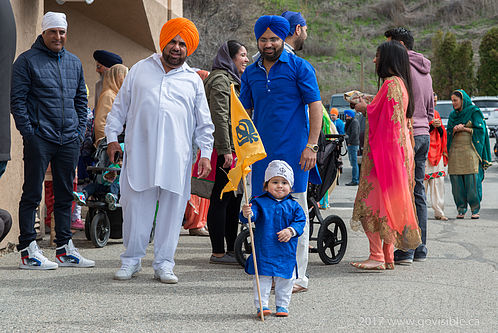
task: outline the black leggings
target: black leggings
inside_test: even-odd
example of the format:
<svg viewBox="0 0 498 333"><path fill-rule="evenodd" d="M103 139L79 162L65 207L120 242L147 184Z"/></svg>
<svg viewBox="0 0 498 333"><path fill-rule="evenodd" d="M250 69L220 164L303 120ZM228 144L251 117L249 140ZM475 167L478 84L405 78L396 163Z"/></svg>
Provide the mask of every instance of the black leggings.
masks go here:
<svg viewBox="0 0 498 333"><path fill-rule="evenodd" d="M243 195L234 196L234 192L225 193L220 201L220 195L222 190L228 182L227 174L230 168L223 169L224 159L224 155L219 155L217 159L215 181L210 200L210 205L208 210L207 221L212 247L212 253L225 253L225 247L224 240L226 240L227 251L233 251L238 228L240 206Z"/></svg>
<svg viewBox="0 0 498 333"><path fill-rule="evenodd" d="M12 225L12 218L11 216L6 210L0 209L0 242L6 237L10 230Z"/></svg>

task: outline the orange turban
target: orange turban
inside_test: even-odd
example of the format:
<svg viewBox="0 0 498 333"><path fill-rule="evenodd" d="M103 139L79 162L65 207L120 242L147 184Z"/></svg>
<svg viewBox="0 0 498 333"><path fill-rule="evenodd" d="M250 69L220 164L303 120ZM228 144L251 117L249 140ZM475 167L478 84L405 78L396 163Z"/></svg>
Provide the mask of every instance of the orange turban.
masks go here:
<svg viewBox="0 0 498 333"><path fill-rule="evenodd" d="M197 29L194 23L186 18L179 17L170 20L165 23L162 28L160 34L160 47L162 51L165 47L172 39L178 35L185 41L187 48L187 56L190 56L196 49L199 43L199 34Z"/></svg>
<svg viewBox="0 0 498 333"><path fill-rule="evenodd" d="M330 114L334 114L338 116L339 114L338 109L336 108L331 108L330 113Z"/></svg>

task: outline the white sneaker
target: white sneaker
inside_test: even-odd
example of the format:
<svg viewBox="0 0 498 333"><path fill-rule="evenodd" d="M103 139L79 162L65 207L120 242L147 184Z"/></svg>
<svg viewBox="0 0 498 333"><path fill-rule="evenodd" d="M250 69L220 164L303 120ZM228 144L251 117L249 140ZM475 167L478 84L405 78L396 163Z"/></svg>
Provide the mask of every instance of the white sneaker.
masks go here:
<svg viewBox="0 0 498 333"><path fill-rule="evenodd" d="M28 247L20 251L21 253L21 261L19 265L19 269L45 270L56 269L58 266L58 264L47 259L43 254L42 250L38 246L35 240L33 240Z"/></svg>
<svg viewBox="0 0 498 333"><path fill-rule="evenodd" d="M159 269L154 271L154 278L161 281L162 283L171 284L175 284L178 282L178 278L176 276L173 272L168 272L163 269Z"/></svg>
<svg viewBox="0 0 498 333"><path fill-rule="evenodd" d="M117 280L130 280L133 276L135 274L141 271L141 265L142 264L138 263L135 265L122 265L122 266L114 275L114 279Z"/></svg>
<svg viewBox="0 0 498 333"><path fill-rule="evenodd" d="M64 267L74 267L87 268L95 266L95 262L86 258L82 257L77 248L74 247L72 240L70 240L67 244L60 247L56 248L56 258L59 266Z"/></svg>

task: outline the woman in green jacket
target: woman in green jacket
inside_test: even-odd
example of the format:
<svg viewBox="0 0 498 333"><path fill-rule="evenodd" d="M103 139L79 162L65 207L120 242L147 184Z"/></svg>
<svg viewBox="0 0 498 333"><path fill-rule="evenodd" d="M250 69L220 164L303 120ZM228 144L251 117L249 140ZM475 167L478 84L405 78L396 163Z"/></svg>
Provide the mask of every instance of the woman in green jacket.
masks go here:
<svg viewBox="0 0 498 333"><path fill-rule="evenodd" d="M484 178L484 170L491 165L491 158L489 138L483 114L478 107L473 104L469 96L461 89L454 91L451 96L452 103L454 108L449 117L447 128L448 170L452 187L452 191L454 199L458 212L457 219L463 219L469 205L472 213L471 219L479 219L480 203L482 199L482 182Z"/></svg>
<svg viewBox="0 0 498 333"><path fill-rule="evenodd" d="M227 173L234 165L235 157L231 133L230 108L230 85L234 84L237 95L240 91L240 78L249 61L245 46L239 42L231 40L222 44L213 62L212 71L204 83L213 122L215 126L214 139L214 148L217 156L215 180L210 200L210 204L207 217L207 224L212 246L212 255L210 259L210 263L229 264L238 264L233 254L238 225L238 217L242 195L236 195L232 192L224 194L220 200L221 191L228 182ZM225 239L226 241L226 253L225 250Z"/></svg>

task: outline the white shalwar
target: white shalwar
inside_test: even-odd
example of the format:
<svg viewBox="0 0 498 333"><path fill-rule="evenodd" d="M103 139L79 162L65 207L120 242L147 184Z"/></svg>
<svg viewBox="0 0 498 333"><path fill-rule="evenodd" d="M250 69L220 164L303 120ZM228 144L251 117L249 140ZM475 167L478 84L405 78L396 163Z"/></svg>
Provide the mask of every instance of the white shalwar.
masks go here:
<svg viewBox="0 0 498 333"><path fill-rule="evenodd" d="M279 277L265 276L259 276L261 298L261 302L263 307L268 307L270 294L273 282L275 282L275 303L276 307L280 306L288 309L291 299L292 295L292 291L295 281L295 274L291 279L287 279ZM256 308L259 309L259 297L257 287L256 278L257 277L253 276L253 285L254 303Z"/></svg>
<svg viewBox="0 0 498 333"><path fill-rule="evenodd" d="M424 185L428 203L430 196L430 201L433 209L435 218L439 218L445 216L444 211L444 195L445 197L444 178L446 173L442 156L437 166L433 166L427 159L426 161L425 168L425 172Z"/></svg>
<svg viewBox="0 0 498 333"><path fill-rule="evenodd" d="M154 240L154 269L164 269L171 272L174 266L174 258L185 208L190 195L192 140L201 149L201 157L210 158L212 151L214 126L212 122L201 78L185 63L180 67L166 73L160 59L160 54L154 54L133 66L126 77L106 121L105 133L108 142L114 142L126 123L123 165L120 180L121 202L123 209L123 239L126 250L121 256L122 265L133 265L138 263L145 254L152 226L157 200L159 203Z"/></svg>

